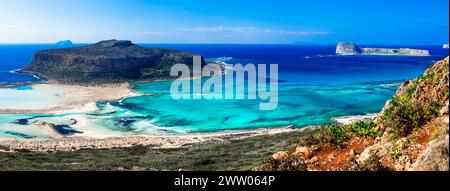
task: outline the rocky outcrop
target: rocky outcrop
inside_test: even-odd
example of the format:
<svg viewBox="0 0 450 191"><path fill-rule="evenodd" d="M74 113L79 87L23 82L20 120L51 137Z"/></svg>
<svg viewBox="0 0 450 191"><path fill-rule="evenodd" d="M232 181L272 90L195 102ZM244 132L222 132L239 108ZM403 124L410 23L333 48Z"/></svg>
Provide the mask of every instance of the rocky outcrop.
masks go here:
<svg viewBox="0 0 450 191"><path fill-rule="evenodd" d="M378 142L370 147L366 148L359 159L359 163L364 163L369 155L375 154L394 170L424 170L428 171L445 170L449 170L449 138L449 124L448 120L449 116L449 59L448 57L426 70L422 76L415 80L405 82L400 88L395 95L385 106L377 119L377 128L381 135Z"/></svg>
<svg viewBox="0 0 450 191"><path fill-rule="evenodd" d="M362 52L361 48L360 48L355 44L351 42L339 42L338 46L337 44L336 53L338 55L354 55L361 54Z"/></svg>
<svg viewBox="0 0 450 191"><path fill-rule="evenodd" d="M355 43L349 42L340 42L337 46L336 50L336 54L339 55L399 55L420 56L428 56L430 55L428 50L413 49L407 48L394 49L390 48L362 48L358 47Z"/></svg>
<svg viewBox="0 0 450 191"><path fill-rule="evenodd" d="M425 71L423 75L416 79L407 81L401 86L392 99L388 101L380 114L372 122L361 121L345 125L331 125L318 127L314 132L302 133L300 137L300 144L286 151L287 155L275 162L271 161L261 166L287 166L279 163L288 162L284 159L294 155L302 159L307 165L307 170L350 170L379 171L384 170L407 171L449 171L449 57L441 60Z"/></svg>
<svg viewBox="0 0 450 191"><path fill-rule="evenodd" d="M415 162L412 166L412 170L417 171L449 171L449 138L447 133L447 136L439 137L438 139L434 140L429 143L427 148L420 154Z"/></svg>
<svg viewBox="0 0 450 191"><path fill-rule="evenodd" d="M192 67L194 53L161 48L147 48L135 45L130 41L108 40L87 46L47 50L36 52L32 63L24 68L22 72L36 75L47 80L70 84L87 84L118 83L133 80L145 80L170 79L170 70L171 66L178 63L182 63ZM204 59L201 64L205 64Z"/></svg>

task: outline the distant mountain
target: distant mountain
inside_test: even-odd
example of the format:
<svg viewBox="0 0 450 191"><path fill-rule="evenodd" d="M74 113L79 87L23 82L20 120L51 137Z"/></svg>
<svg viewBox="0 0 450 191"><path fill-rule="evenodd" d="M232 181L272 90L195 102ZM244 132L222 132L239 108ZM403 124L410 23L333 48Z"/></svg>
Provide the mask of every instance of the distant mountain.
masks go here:
<svg viewBox="0 0 450 191"><path fill-rule="evenodd" d="M147 48L135 45L131 41L117 40L107 40L86 46L58 49L45 50L36 52L32 63L24 68L22 72L36 75L47 80L70 84L89 84L114 83L137 80L145 80L170 79L170 69L172 65L179 63L184 63L191 67L193 62L193 53L161 48ZM203 58L202 64L206 64Z"/></svg>
<svg viewBox="0 0 450 191"><path fill-rule="evenodd" d="M68 40L63 40L65 41L60 41L55 44L59 45L72 45L73 44L72 41Z"/></svg>

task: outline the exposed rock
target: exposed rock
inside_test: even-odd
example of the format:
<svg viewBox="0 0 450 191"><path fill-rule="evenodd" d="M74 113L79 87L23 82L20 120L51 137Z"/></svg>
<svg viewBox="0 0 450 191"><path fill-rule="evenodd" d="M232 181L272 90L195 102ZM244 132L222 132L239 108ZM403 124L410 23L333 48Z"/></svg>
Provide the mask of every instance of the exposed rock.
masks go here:
<svg viewBox="0 0 450 191"><path fill-rule="evenodd" d="M382 163L381 164L380 157L375 153L371 153L369 157L361 164L359 164L361 170L368 171L381 171L386 170Z"/></svg>
<svg viewBox="0 0 450 191"><path fill-rule="evenodd" d="M396 171L404 171L405 170L405 166L404 166L400 164L396 164L394 167Z"/></svg>
<svg viewBox="0 0 450 191"><path fill-rule="evenodd" d="M276 160L279 160L288 156L288 155L287 153L283 151L278 151L280 152L276 152L276 153L272 155L272 158Z"/></svg>
<svg viewBox="0 0 450 191"><path fill-rule="evenodd" d="M297 147L295 152L292 154L302 157L304 159L310 159L313 155L313 154L312 150L307 147Z"/></svg>
<svg viewBox="0 0 450 191"><path fill-rule="evenodd" d="M401 55L420 56L428 56L430 55L429 50L412 49L408 48L393 49L387 48L362 48L362 54L371 55Z"/></svg>
<svg viewBox="0 0 450 191"><path fill-rule="evenodd" d="M327 158L328 161L330 162L336 158L337 157L333 154L330 154Z"/></svg>
<svg viewBox="0 0 450 191"><path fill-rule="evenodd" d="M448 134L449 80L449 59L448 57L426 70L424 74L419 78L415 80L406 81L399 89L393 99L387 102L380 115L377 119L378 124L384 132L379 142L365 150L358 159L360 163L367 161L371 153L375 153L382 158L388 160L394 157L389 151L395 150L402 152L402 156L397 157L394 161L395 163L392 167L396 170L448 170L449 154ZM417 131L421 128L425 132L434 132L431 137L438 137L428 143L425 150L422 150L427 142L430 135L424 133L420 143L411 144L411 141L415 141L415 138L411 139L410 135L413 131ZM415 159L415 154L408 156L408 151L420 152L419 156Z"/></svg>
<svg viewBox="0 0 450 191"><path fill-rule="evenodd" d="M314 164L318 162L319 160L317 156L313 156L315 157L312 157L309 161L310 164Z"/></svg>
<svg viewBox="0 0 450 191"><path fill-rule="evenodd" d="M339 42L336 49L336 54L339 55L354 55L361 54L362 52L361 48L360 48L355 44L351 42Z"/></svg>
<svg viewBox="0 0 450 191"><path fill-rule="evenodd" d="M419 155L416 161L412 166L412 170L417 171L449 171L449 139L448 135L432 141L428 143L428 147Z"/></svg>
<svg viewBox="0 0 450 191"><path fill-rule="evenodd" d="M355 156L355 152L353 148L349 151L348 156Z"/></svg>

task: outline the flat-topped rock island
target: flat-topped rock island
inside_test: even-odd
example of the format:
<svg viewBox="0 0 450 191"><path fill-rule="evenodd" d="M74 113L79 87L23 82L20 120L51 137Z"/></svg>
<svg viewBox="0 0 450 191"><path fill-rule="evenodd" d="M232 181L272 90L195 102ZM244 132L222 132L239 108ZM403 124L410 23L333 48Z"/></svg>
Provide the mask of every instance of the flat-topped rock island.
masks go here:
<svg viewBox="0 0 450 191"><path fill-rule="evenodd" d="M339 42L336 49L336 54L339 55L382 55L403 56L430 56L429 50L416 49L406 48L401 48L397 49L391 48L360 48L359 46L352 42Z"/></svg>

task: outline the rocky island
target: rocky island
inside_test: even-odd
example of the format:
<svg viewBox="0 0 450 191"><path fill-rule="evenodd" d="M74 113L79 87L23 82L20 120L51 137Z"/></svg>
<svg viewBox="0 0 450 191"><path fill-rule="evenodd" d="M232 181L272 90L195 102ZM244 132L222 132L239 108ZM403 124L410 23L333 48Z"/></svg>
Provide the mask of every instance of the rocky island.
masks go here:
<svg viewBox="0 0 450 191"><path fill-rule="evenodd" d="M62 40L64 41L59 41L55 44L65 46L69 45L73 45L72 41L70 40Z"/></svg>
<svg viewBox="0 0 450 191"><path fill-rule="evenodd" d="M391 48L361 48L354 43L352 42L339 42L336 49L336 54L339 55L393 55L414 56L429 56L429 50L414 49L406 48L395 49Z"/></svg>
<svg viewBox="0 0 450 191"><path fill-rule="evenodd" d="M178 63L183 63L192 67L193 58L194 54L171 49L159 48L148 48L139 46L134 44L130 41L120 40L106 40L91 45L76 47L46 50L36 52L32 63L24 68L21 72L36 75L49 81L67 84L98 84L119 83L140 80L152 80L169 79L171 66ZM205 64L204 58L201 65Z"/></svg>

